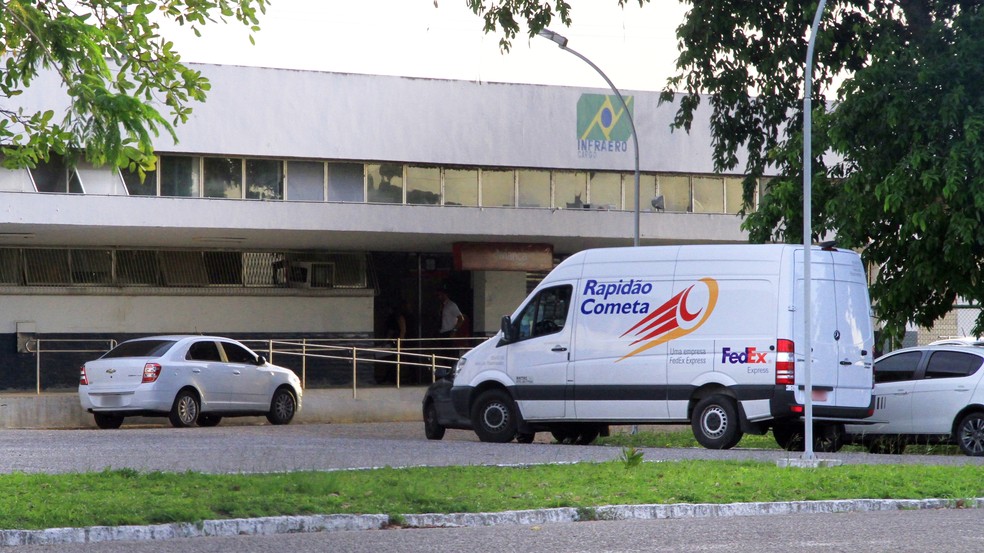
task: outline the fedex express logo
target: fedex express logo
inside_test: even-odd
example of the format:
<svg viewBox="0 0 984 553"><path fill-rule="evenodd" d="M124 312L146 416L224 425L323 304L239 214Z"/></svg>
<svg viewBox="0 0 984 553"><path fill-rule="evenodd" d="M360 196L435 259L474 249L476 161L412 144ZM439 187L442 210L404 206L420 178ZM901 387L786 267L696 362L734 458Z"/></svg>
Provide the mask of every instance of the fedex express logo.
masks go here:
<svg viewBox="0 0 984 553"><path fill-rule="evenodd" d="M618 360L634 356L649 349L692 333L705 323L716 306L719 289L716 280L705 277L674 296L643 318L619 337L633 333L635 339L631 345L643 344Z"/></svg>
<svg viewBox="0 0 984 553"><path fill-rule="evenodd" d="M723 347L722 354L721 363L740 364L762 364L767 363L766 356L768 352L759 352L753 347L747 347L740 351L734 351L727 347Z"/></svg>

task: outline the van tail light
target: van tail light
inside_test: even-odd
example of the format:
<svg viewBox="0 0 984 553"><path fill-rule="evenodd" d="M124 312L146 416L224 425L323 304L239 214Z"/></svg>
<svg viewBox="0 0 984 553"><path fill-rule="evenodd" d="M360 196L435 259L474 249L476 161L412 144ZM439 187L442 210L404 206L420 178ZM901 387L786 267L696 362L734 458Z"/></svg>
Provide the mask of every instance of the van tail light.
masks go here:
<svg viewBox="0 0 984 553"><path fill-rule="evenodd" d="M775 385L794 385L795 360L794 355L795 348L793 340L781 339L777 339L777 350L775 380Z"/></svg>
<svg viewBox="0 0 984 553"><path fill-rule="evenodd" d="M144 367L142 383L150 383L155 382L158 378L161 372L162 368L160 364L156 363L147 363Z"/></svg>
<svg viewBox="0 0 984 553"><path fill-rule="evenodd" d="M80 377L79 384L82 385L88 385L89 383L87 376L86 370L84 365L82 365L80 369Z"/></svg>

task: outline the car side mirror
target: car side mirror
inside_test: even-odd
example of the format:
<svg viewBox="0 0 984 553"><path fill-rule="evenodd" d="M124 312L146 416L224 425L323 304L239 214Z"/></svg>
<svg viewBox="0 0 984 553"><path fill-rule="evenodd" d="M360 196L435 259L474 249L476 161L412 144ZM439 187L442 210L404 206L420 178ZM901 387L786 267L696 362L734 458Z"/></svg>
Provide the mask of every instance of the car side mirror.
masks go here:
<svg viewBox="0 0 984 553"><path fill-rule="evenodd" d="M264 356L260 355L261 356L258 356L256 360L256 364L257 366L261 366L266 365L267 361Z"/></svg>
<svg viewBox="0 0 984 553"><path fill-rule="evenodd" d="M515 328L512 323L509 315L502 316L500 328L503 335L502 341L505 343L512 343L515 339Z"/></svg>

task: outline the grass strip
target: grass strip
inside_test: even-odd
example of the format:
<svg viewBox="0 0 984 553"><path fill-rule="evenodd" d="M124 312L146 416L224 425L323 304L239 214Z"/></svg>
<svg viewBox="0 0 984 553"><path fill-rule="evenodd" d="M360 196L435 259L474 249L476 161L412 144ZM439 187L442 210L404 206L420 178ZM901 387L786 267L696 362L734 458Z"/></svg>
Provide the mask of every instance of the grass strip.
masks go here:
<svg viewBox="0 0 984 553"><path fill-rule="evenodd" d="M872 498L922 499L927 498L964 499L984 496L984 466L847 465L821 469L782 469L771 463L718 461L644 463L633 466L617 460L612 462L520 467L442 467L247 475L215 475L124 470L56 475L20 473L0 476L0 529L34 529L107 525L138 525L245 517L318 514L388 514L480 512L563 507L586 508L617 504L714 503Z"/></svg>

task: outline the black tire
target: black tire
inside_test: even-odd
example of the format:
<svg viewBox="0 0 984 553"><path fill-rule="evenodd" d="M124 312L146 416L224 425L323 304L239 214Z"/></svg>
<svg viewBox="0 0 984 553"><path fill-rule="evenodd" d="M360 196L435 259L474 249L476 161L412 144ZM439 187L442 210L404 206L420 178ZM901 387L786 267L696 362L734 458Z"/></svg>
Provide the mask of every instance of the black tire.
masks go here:
<svg viewBox="0 0 984 553"><path fill-rule="evenodd" d="M285 425L291 422L296 413L296 398L292 392L285 388L280 388L274 394L271 401L270 411L266 415L267 420L274 425Z"/></svg>
<svg viewBox="0 0 984 553"><path fill-rule="evenodd" d="M169 419L172 425L177 428L182 428L194 426L198 419L200 411L200 403L196 394L189 390L182 390L177 394L169 414Z"/></svg>
<svg viewBox="0 0 984 553"><path fill-rule="evenodd" d="M966 455L978 457L984 456L984 413L977 412L966 415L957 426L956 437L957 444Z"/></svg>
<svg viewBox="0 0 984 553"><path fill-rule="evenodd" d="M782 449L789 451L803 451L804 447L804 440L803 425L789 422L783 422L774 424L772 431L776 442Z"/></svg>
<svg viewBox="0 0 984 553"><path fill-rule="evenodd" d="M737 407L731 398L721 395L713 395L699 401L693 411L691 421L692 429L696 439L704 447L710 449L729 449L735 446L743 436L738 415Z"/></svg>
<svg viewBox="0 0 984 553"><path fill-rule="evenodd" d="M96 426L101 429L116 429L120 428L124 420L123 416L110 413L94 413L93 415Z"/></svg>
<svg viewBox="0 0 984 553"><path fill-rule="evenodd" d="M569 445L575 443L575 442L579 435L576 431L568 427L562 427L560 428L555 428L551 430L551 435L558 444Z"/></svg>
<svg viewBox="0 0 984 553"><path fill-rule="evenodd" d="M433 401L428 401L423 408L423 415L425 435L428 440L442 440L447 429L439 423L438 418L437 411Z"/></svg>
<svg viewBox="0 0 984 553"><path fill-rule="evenodd" d="M516 436L516 442L523 444L529 444L533 442L535 438L535 433L518 433Z"/></svg>
<svg viewBox="0 0 984 553"><path fill-rule="evenodd" d="M864 444L869 453L874 454L902 454L906 448L907 444L903 436L890 435L892 436L879 436L872 438L865 438Z"/></svg>
<svg viewBox="0 0 984 553"><path fill-rule="evenodd" d="M201 414L197 421L197 425L201 427L213 427L217 426L220 422L222 418L221 416L210 414Z"/></svg>
<svg viewBox="0 0 984 553"><path fill-rule="evenodd" d="M511 397L502 389L493 389L482 393L475 402L472 408L472 420L474 431L482 442L506 443L512 441L517 434L518 422L518 414Z"/></svg>
<svg viewBox="0 0 984 553"><path fill-rule="evenodd" d="M583 427L574 441L574 445L589 445L597 439L600 433L598 429L594 427Z"/></svg>
<svg viewBox="0 0 984 553"><path fill-rule="evenodd" d="M824 425L815 425L813 434L814 451L819 452L834 453L840 451L844 444L844 430L843 425L837 424L826 424Z"/></svg>

